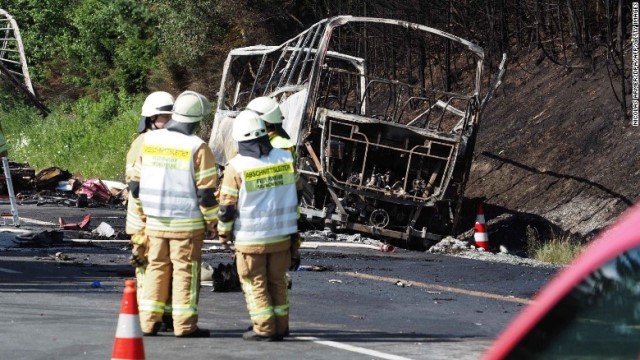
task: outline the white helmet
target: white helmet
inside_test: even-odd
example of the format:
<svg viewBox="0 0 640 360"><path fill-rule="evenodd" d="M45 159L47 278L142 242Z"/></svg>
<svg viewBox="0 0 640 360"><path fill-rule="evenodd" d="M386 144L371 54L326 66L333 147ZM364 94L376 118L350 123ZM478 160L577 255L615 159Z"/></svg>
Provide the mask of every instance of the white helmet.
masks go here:
<svg viewBox="0 0 640 360"><path fill-rule="evenodd" d="M174 97L170 93L162 91L158 91L152 93L148 95L143 104L141 114L144 117L149 117L162 114L172 114L172 110L174 103Z"/></svg>
<svg viewBox="0 0 640 360"><path fill-rule="evenodd" d="M281 124L284 118L281 111L279 105L275 99L268 97L258 97L249 102L246 109L254 112L259 115L260 119L268 123L273 124Z"/></svg>
<svg viewBox="0 0 640 360"><path fill-rule="evenodd" d="M185 91L178 96L173 107L173 113L172 120L181 123L196 123L201 121L204 116L211 112L211 105L208 99L203 95L193 91Z"/></svg>
<svg viewBox="0 0 640 360"><path fill-rule="evenodd" d="M261 120L257 114L252 111L246 110L242 110L233 121L232 138L239 142L255 139L267 135L265 123Z"/></svg>

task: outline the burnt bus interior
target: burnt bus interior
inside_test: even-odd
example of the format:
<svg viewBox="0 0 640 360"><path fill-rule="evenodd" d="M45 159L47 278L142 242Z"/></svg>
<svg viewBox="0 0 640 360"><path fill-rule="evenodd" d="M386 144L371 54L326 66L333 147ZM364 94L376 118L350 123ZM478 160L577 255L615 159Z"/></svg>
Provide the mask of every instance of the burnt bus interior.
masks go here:
<svg viewBox="0 0 640 360"><path fill-rule="evenodd" d="M270 96L278 100L285 116L284 127L296 145L299 157L298 167L305 186L300 210L310 225L356 231L410 245L425 246L453 233L468 174L481 113L503 74L504 57L500 72L492 80L484 74L483 50L474 44L439 30L395 20L341 16L321 21L281 46L257 46L232 50L225 65L216 116L210 145L222 165L234 147L223 134L228 132L236 113L255 97Z"/></svg>

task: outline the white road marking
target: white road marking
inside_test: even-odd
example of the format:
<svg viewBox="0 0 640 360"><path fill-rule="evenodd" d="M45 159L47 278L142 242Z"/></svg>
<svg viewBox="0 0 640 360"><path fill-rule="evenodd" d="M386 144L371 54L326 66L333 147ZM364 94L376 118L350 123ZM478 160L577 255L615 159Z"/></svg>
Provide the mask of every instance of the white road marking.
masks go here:
<svg viewBox="0 0 640 360"><path fill-rule="evenodd" d="M337 272L337 274L342 275L350 276L358 278L394 283L401 281L411 286L423 288L429 290L447 292L479 297L523 304L527 304L531 303L531 300L523 298L519 298L514 296L507 296L486 292L470 290L422 282L403 279L386 277L355 272Z"/></svg>
<svg viewBox="0 0 640 360"><path fill-rule="evenodd" d="M333 341L326 340L322 340L318 338L314 337L293 337L296 339L306 341L311 341L315 343L357 353L372 356L383 359L394 360L411 360L411 359L400 356L395 355L364 348L341 343Z"/></svg>
<svg viewBox="0 0 640 360"><path fill-rule="evenodd" d="M16 273L21 273L21 272L5 268L1 268L0 266L0 272L11 273L18 274Z"/></svg>
<svg viewBox="0 0 640 360"><path fill-rule="evenodd" d="M44 221L40 221L40 220L22 217L20 217L20 220L21 224L25 223L37 225L58 225L60 224Z"/></svg>

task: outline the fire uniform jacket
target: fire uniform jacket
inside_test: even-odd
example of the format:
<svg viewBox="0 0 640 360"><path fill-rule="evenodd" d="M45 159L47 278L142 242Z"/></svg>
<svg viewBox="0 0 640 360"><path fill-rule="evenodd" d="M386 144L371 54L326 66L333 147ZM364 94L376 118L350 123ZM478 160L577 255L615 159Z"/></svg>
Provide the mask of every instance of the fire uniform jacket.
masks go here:
<svg viewBox="0 0 640 360"><path fill-rule="evenodd" d="M144 133L137 136L132 143L126 157L125 176L125 183L128 184L136 174L139 180L139 169L135 169L134 166L141 153L143 141L144 141ZM145 221L145 216L141 212L139 200L133 198L130 190L127 201L127 211L132 214L131 221L132 219L132 225L127 221L125 230L127 234L132 235L136 234L141 229L140 227ZM129 220L131 216L127 215L127 220Z"/></svg>
<svg viewBox="0 0 640 360"><path fill-rule="evenodd" d="M221 213L217 231L227 239L225 235L233 231L236 250L245 253L269 253L287 250L290 246L289 235L297 232L298 203L297 190L302 188L291 154L286 150L274 148L269 154L258 159L238 154L226 165L220 195Z"/></svg>
<svg viewBox="0 0 640 360"><path fill-rule="evenodd" d="M125 178L125 183L128 184L132 177L137 172L134 170L134 166L137 160L141 153L142 147L144 140L144 133L137 136L132 143L130 147L126 157Z"/></svg>
<svg viewBox="0 0 640 360"><path fill-rule="evenodd" d="M279 135L276 131L270 131L268 134L269 140L272 146L275 148L287 150L292 154L294 164L297 164L297 160L298 158L296 149L294 144L288 139Z"/></svg>
<svg viewBox="0 0 640 360"><path fill-rule="evenodd" d="M176 239L185 239L204 234L205 230L214 231L217 224L218 216L218 206L214 193L217 183L217 171L214 158L207 144L195 135L186 135L173 131L162 129L145 134L141 153L132 170L130 186L134 201L127 214L127 233L133 233L143 229L148 236L169 237ZM140 173L145 174L141 179ZM136 189L136 182L140 185Z"/></svg>

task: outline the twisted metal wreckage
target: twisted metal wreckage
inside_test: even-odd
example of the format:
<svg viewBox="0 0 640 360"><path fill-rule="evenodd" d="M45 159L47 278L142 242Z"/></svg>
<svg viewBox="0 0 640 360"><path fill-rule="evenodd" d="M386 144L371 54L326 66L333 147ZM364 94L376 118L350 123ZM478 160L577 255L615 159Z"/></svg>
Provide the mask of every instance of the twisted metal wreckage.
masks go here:
<svg viewBox="0 0 640 360"><path fill-rule="evenodd" d="M18 93L26 98L31 103L45 116L51 111L40 101L32 85L29 73L25 54L18 26L16 22L12 16L4 10L0 8L0 77L13 87Z"/></svg>
<svg viewBox="0 0 640 360"><path fill-rule="evenodd" d="M209 143L221 167L236 153L237 145L230 136L234 116L252 100L260 96L271 96L279 102L285 117L283 126L295 144L299 155L299 170L305 185L300 211L310 223L339 229L356 231L426 246L454 232L460 211L482 113L504 73L505 55L493 80L484 73L484 50L476 44L448 33L422 25L397 20L363 17L340 16L323 20L279 46L252 46L231 50L225 62L212 132Z"/></svg>

